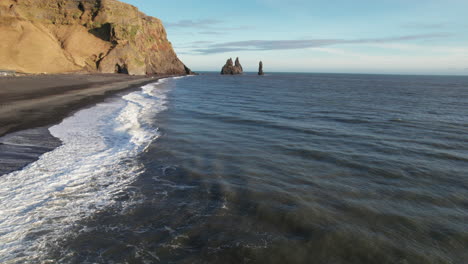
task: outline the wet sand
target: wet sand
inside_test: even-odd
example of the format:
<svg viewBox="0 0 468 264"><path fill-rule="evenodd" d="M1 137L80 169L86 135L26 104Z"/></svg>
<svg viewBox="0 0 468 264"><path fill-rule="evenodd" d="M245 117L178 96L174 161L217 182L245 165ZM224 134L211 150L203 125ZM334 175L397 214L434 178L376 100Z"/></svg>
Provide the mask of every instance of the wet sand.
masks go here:
<svg viewBox="0 0 468 264"><path fill-rule="evenodd" d="M114 74L75 74L71 75L51 75L4 77L0 77L0 136L13 132L21 130L52 125L57 123L75 111L103 100L107 96L128 89L141 87L143 85L168 76L157 76L153 77L120 75Z"/></svg>

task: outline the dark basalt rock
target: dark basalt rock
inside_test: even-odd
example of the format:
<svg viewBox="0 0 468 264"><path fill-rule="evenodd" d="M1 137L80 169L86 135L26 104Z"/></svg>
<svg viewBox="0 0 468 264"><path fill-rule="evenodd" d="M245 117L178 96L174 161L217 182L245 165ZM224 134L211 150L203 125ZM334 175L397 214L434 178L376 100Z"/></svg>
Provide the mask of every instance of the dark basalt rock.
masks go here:
<svg viewBox="0 0 468 264"><path fill-rule="evenodd" d="M263 66L263 64L261 60L259 63L259 68L258 75L264 75Z"/></svg>
<svg viewBox="0 0 468 264"><path fill-rule="evenodd" d="M232 58L229 58L226 63L223 67L221 71L221 74L224 75L236 75L241 74L243 73L243 69L239 61L239 57L238 59L237 57L234 65Z"/></svg>
<svg viewBox="0 0 468 264"><path fill-rule="evenodd" d="M121 64L116 64L115 69L115 73L124 74L129 74L128 70L128 66L125 64L119 65Z"/></svg>
<svg viewBox="0 0 468 264"><path fill-rule="evenodd" d="M191 69L184 65L184 68L187 75L199 75L191 70Z"/></svg>
<svg viewBox="0 0 468 264"><path fill-rule="evenodd" d="M236 66L239 70L240 68L240 72L243 73L243 69L241 64L240 63L238 56L235 61L235 68Z"/></svg>

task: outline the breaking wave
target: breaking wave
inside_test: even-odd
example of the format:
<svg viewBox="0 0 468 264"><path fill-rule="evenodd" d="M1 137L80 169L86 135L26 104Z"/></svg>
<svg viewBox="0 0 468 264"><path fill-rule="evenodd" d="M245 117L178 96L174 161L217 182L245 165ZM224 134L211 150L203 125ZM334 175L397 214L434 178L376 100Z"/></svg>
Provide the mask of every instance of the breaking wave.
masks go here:
<svg viewBox="0 0 468 264"><path fill-rule="evenodd" d="M146 168L134 158L160 135L152 123L152 118L159 112L165 110L167 88L161 85L165 80L146 85L139 91L133 92L120 98L115 98L80 111L49 129L51 134L63 142L61 146L41 156L38 161L31 164L22 170L0 177L0 259L0 263L37 262L48 248L74 228L75 223L118 202L113 197L122 193L125 189ZM131 198L123 203L137 202Z"/></svg>

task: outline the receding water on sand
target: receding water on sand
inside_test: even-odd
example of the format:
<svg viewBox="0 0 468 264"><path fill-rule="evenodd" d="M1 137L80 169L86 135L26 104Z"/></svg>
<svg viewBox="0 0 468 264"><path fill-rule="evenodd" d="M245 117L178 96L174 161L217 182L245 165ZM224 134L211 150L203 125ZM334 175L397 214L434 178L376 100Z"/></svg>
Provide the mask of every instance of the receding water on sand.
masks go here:
<svg viewBox="0 0 468 264"><path fill-rule="evenodd" d="M61 141L52 136L47 127L43 127L39 128L29 129L12 133L2 137L0 137L0 176L18 170L35 161L43 154L52 150L61 145Z"/></svg>

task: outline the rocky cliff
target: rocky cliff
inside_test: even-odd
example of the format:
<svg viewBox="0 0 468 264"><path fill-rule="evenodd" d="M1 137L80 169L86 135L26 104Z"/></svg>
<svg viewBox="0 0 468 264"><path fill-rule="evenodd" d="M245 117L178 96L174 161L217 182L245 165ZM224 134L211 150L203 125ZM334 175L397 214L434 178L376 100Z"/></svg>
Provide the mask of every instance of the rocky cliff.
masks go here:
<svg viewBox="0 0 468 264"><path fill-rule="evenodd" d="M0 0L0 69L29 73L53 73L83 71L110 73L125 73L138 75L149 74L178 74L191 73L189 69L179 60L167 38L165 30L160 20L156 18L147 16L139 11L136 7L114 0Z"/></svg>
<svg viewBox="0 0 468 264"><path fill-rule="evenodd" d="M239 58L236 58L236 60L234 64L232 58L229 58L226 63L223 67L221 71L221 74L224 75L234 75L241 74L243 73L243 69L240 63Z"/></svg>

